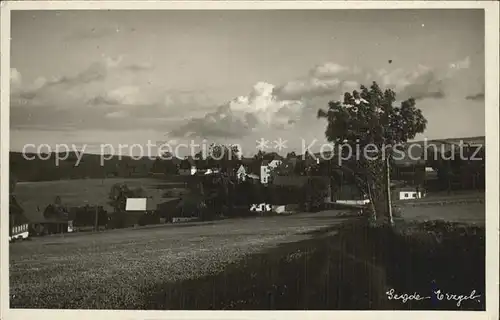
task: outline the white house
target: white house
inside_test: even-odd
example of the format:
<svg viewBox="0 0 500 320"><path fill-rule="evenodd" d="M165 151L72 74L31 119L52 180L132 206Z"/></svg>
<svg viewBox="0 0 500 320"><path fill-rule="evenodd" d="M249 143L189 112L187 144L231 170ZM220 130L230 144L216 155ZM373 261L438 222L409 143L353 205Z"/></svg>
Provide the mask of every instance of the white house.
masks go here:
<svg viewBox="0 0 500 320"><path fill-rule="evenodd" d="M247 171L244 165L240 165L236 173L237 179L240 181L245 181L247 176Z"/></svg>
<svg viewBox="0 0 500 320"><path fill-rule="evenodd" d="M408 187L406 188L399 188L397 191L397 196L398 200L402 200L419 199L424 197L425 196L425 192L415 189L417 188Z"/></svg>
<svg viewBox="0 0 500 320"><path fill-rule="evenodd" d="M146 211L147 205L147 198L127 198L126 201L126 206L125 210L128 211Z"/></svg>
<svg viewBox="0 0 500 320"><path fill-rule="evenodd" d="M261 165L260 175L260 179L262 184L266 184L269 183L269 179L271 170L277 167L282 164L282 160L275 160L269 161L265 160Z"/></svg>

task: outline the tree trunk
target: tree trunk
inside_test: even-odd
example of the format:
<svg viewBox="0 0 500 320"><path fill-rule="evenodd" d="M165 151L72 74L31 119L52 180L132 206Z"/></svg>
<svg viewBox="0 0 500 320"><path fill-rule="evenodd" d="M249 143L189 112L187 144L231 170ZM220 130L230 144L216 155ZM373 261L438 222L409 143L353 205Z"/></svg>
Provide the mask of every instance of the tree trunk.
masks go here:
<svg viewBox="0 0 500 320"><path fill-rule="evenodd" d="M387 212L387 207L385 194L383 189L379 188L377 188L374 192L373 206L375 209L375 215L374 213L377 222L382 222L388 221Z"/></svg>
<svg viewBox="0 0 500 320"><path fill-rule="evenodd" d="M387 194L384 181L386 177L382 176L376 176L372 185L371 191L372 195L370 201L372 204L371 206L374 211L373 215L375 221L379 224L385 224L390 222L389 212L388 211L387 198Z"/></svg>
<svg viewBox="0 0 500 320"><path fill-rule="evenodd" d="M377 211L375 205L375 199L373 189L374 189L372 183L368 181L367 186L368 194L370 202L370 205L372 213L372 219L375 220L376 220L377 216L376 213Z"/></svg>

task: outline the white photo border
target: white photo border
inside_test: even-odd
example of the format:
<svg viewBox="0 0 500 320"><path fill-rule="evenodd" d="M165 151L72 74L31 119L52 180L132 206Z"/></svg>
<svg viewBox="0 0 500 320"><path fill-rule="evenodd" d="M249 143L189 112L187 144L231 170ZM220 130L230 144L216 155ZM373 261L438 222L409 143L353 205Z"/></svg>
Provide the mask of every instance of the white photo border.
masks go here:
<svg viewBox="0 0 500 320"><path fill-rule="evenodd" d="M486 312L452 311L215 311L172 311L62 310L9 309L9 246L7 236L2 236L0 240L0 297L0 318L9 320L34 318L41 319L76 319L100 318L108 320L129 318L152 319L329 319L372 319L376 318L385 319L499 319L499 313L499 174L499 33L499 3L495 1L29 1L5 2L1 1L1 91L0 135L1 139L0 160L1 168L0 202L1 206L0 225L0 234L4 235L8 234L8 194L10 128L9 123L10 61L10 13L14 10L114 10L194 10L201 9L224 10L316 9L485 9L485 78L486 147L488 154L486 161L486 290Z"/></svg>

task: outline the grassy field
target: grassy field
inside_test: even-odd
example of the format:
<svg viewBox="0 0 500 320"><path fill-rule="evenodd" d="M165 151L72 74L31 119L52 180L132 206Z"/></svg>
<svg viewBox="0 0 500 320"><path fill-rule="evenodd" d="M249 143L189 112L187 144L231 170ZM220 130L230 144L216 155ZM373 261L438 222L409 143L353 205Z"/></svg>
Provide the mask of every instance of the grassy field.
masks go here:
<svg viewBox="0 0 500 320"><path fill-rule="evenodd" d="M190 224L175 226L160 226L137 229L125 229L87 235L78 234L40 238L35 241L17 243L10 245L10 281L11 307L32 308L123 308L128 309L141 308L149 303L144 298L153 295L158 285L219 273L230 263L240 260L249 255L286 242L294 242L309 238L305 233L341 223L347 218L338 218L339 211L329 211L315 214L300 214L292 216L226 220L215 223Z"/></svg>
<svg viewBox="0 0 500 320"><path fill-rule="evenodd" d="M102 205L109 211L113 210L108 205L108 195L112 185L116 183L125 183L132 188L141 187L145 189L149 195L155 198L161 198L167 189L174 189L172 188L184 189L184 183L181 181L168 181L150 178L134 178L128 179L114 178L108 179L91 179L69 180L34 182L21 182L16 185L15 192L18 200L29 216L31 212L36 211L37 206L43 208L54 201L56 196L60 196L64 204L68 206L82 206L86 204L93 205Z"/></svg>
<svg viewBox="0 0 500 320"><path fill-rule="evenodd" d="M205 310L209 309L222 310L436 310L485 310L485 255L484 228L445 223L415 224L406 227L413 228L411 235L402 234L394 229L368 227L365 219L353 219L343 224L316 231L311 239L290 243L285 243L228 266L223 272L177 283L164 283L159 285L145 301L147 309ZM386 292L393 290L398 294L410 294L417 292L423 297L432 295L431 291L440 289L443 294L470 295L474 289L477 297L457 305L457 301L430 299L414 301L389 300Z"/></svg>
<svg viewBox="0 0 500 320"><path fill-rule="evenodd" d="M99 233L55 235L10 245L10 300L12 308L148 309L358 309L453 308L449 305L431 306L427 304L399 305L388 302L384 294L389 287L403 291L428 290L431 280L437 280L444 289L458 293L471 288L484 292L484 229L473 228L466 236L435 224L423 228L418 225L411 237L401 233L378 234L361 226L352 226L353 217L341 217L345 210L330 210L322 212L283 216L225 220L213 222L150 226L133 229L113 230ZM127 182L131 187L140 186L158 192L180 185L151 179L106 179L18 184L17 193L41 199L59 191L64 202L79 201L82 191L87 199L105 199L112 183ZM402 214L405 223L420 224L427 220L446 220L467 223L484 224L484 202L440 205L404 206ZM484 303L464 306L471 309L484 308Z"/></svg>
<svg viewBox="0 0 500 320"><path fill-rule="evenodd" d="M481 202L471 201L470 202L458 203L427 203L406 205L404 204L400 204L401 212L401 218L407 221L420 222L436 220L460 223L472 224L480 226L484 226L485 222L485 214L486 210L484 201Z"/></svg>
<svg viewBox="0 0 500 320"><path fill-rule="evenodd" d="M387 300L385 292L391 288L399 292L430 292L434 280L445 293L468 294L474 289L483 296L485 264L484 228L445 223L411 221L409 226L396 224L405 230L368 228L361 217L346 216L344 211L330 210L322 212L283 216L237 219L177 225L148 226L135 229L124 229L92 234L73 234L50 236L26 242L15 243L10 246L10 304L14 308L147 309L349 309L353 310L376 309L448 309L484 310L484 296L476 301L469 301L458 307L452 302L440 302L424 301L404 303Z"/></svg>

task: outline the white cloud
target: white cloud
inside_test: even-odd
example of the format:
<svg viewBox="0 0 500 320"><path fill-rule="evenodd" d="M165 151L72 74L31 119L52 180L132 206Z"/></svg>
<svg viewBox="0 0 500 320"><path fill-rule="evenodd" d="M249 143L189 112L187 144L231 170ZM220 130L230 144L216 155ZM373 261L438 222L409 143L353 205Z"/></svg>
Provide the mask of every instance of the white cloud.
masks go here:
<svg viewBox="0 0 500 320"><path fill-rule="evenodd" d="M227 137L240 138L255 132L283 130L293 127L309 131L310 126L318 108L324 107L328 101L340 99L344 92L358 89L361 83L369 86L375 80L384 88L392 88L398 93L398 98L441 99L449 95L450 84L469 68L471 63L469 57L438 69L420 65L410 69L365 70L355 66L343 66L333 62L325 63L314 67L304 76L278 86L265 82L257 82L247 95L239 96L218 107L207 112L210 102L206 94L198 91L169 91L159 85L144 84L139 86L131 74L132 69L144 70L152 66L145 64L135 64L137 68L125 63L123 57L113 58L105 57L78 74L50 79L40 77L32 83L26 83L18 69L12 68L11 81L13 90L11 95L13 127L24 128L47 122L50 129L67 124L80 128L86 127L116 129L130 125L161 128L175 136ZM186 122L181 122L192 117Z"/></svg>
<svg viewBox="0 0 500 320"><path fill-rule="evenodd" d="M10 79L11 91L15 91L20 89L22 84L22 77L20 72L15 68L11 68L10 73Z"/></svg>
<svg viewBox="0 0 500 320"><path fill-rule="evenodd" d="M134 86L123 86L112 90L108 92L107 97L111 100L116 102L116 104L125 105L138 105L143 103L148 100L147 97L141 96L141 91L138 87Z"/></svg>
<svg viewBox="0 0 500 320"><path fill-rule="evenodd" d="M312 69L310 73L313 77L320 78L326 77L327 78L347 72L349 72L349 67L330 62L327 62Z"/></svg>
<svg viewBox="0 0 500 320"><path fill-rule="evenodd" d="M279 97L298 100L309 99L326 95L335 99L344 92L359 89L360 84L370 85L374 80L385 88L390 88L398 92L398 98L405 99L411 97L416 99L435 98L443 98L446 94L448 83L459 75L461 71L470 67L470 61L468 57L461 61L455 62L444 68L435 68L419 65L412 69L404 69L400 68L391 70L386 69L370 70L364 70L356 66L350 67L332 63L326 63L315 67L309 72L308 76L290 81L277 88L276 92Z"/></svg>
<svg viewBox="0 0 500 320"><path fill-rule="evenodd" d="M109 118L124 118L130 115L129 114L127 111L120 110L122 111L117 111L106 114L106 117Z"/></svg>
<svg viewBox="0 0 500 320"><path fill-rule="evenodd" d="M274 94L275 86L265 82L258 82L254 86L249 94L245 96L240 96L220 107L216 111L208 113L203 117L195 118L169 133L171 135L184 137L188 136L211 137L240 137L257 130L274 127L290 127L300 114L304 106L302 102L297 100L284 100L280 99Z"/></svg>
<svg viewBox="0 0 500 320"><path fill-rule="evenodd" d="M359 89L361 83L369 87L374 80L384 88L390 88L395 90L399 99L406 99L410 97L417 99L444 99L448 93L449 82L470 66L470 59L468 58L440 69L419 65L411 69L393 69L365 70L355 66L344 66L331 62L326 63L313 67L304 77L292 80L276 87L268 83L262 82L256 83L248 95L237 97L218 109L205 115L191 120L170 133L179 136L194 135L204 137L242 137L256 131L280 128L288 128L302 120L311 118L311 109L322 107L329 100L341 99L344 92Z"/></svg>

